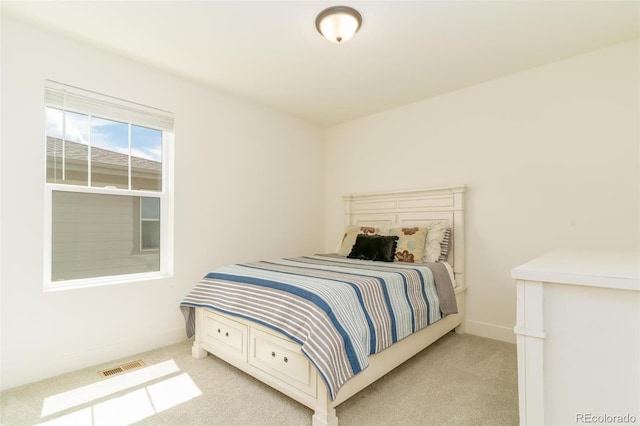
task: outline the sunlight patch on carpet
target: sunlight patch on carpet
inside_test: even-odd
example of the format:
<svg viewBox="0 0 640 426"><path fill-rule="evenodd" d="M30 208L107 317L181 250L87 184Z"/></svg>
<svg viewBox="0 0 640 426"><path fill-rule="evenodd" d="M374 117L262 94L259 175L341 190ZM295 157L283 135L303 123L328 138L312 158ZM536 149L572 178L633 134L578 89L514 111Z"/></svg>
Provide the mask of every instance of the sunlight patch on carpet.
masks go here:
<svg viewBox="0 0 640 426"><path fill-rule="evenodd" d="M78 410L57 417L40 424L51 426L66 424L78 424L95 426L132 423L173 407L203 394L187 373L176 375L181 370L173 360L169 360L85 386L80 387L45 398L41 415L42 419L78 406ZM129 389L133 391L102 401L97 401ZM164 381L148 384L164 377ZM89 407L80 408L79 406L94 403Z"/></svg>

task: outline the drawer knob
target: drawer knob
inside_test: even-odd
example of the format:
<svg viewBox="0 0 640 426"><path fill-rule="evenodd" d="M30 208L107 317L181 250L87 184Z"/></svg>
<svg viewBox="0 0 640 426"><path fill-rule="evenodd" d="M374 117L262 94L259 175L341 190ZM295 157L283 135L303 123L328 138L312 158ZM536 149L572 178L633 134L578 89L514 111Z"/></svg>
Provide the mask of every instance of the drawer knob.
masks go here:
<svg viewBox="0 0 640 426"><path fill-rule="evenodd" d="M221 330L219 329L216 331L219 333L221 333Z"/></svg>
<svg viewBox="0 0 640 426"><path fill-rule="evenodd" d="M284 357L284 362L287 363L288 362L288 358L286 357Z"/></svg>
<svg viewBox="0 0 640 426"><path fill-rule="evenodd" d="M228 337L229 335L229 333L227 332L225 332L225 336Z"/></svg>
<svg viewBox="0 0 640 426"><path fill-rule="evenodd" d="M272 352L271 355L273 357L277 356L276 355L275 352Z"/></svg>

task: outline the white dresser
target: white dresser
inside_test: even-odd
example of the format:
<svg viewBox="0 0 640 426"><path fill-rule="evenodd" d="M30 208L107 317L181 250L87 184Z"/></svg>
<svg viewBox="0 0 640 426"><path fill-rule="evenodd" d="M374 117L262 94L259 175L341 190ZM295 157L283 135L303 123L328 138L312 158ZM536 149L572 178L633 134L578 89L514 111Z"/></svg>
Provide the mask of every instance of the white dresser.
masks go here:
<svg viewBox="0 0 640 426"><path fill-rule="evenodd" d="M560 425L596 423L640 424L640 252L606 252L558 250L512 269L512 275L517 281L517 323L515 329L517 341L520 422L524 425Z"/></svg>

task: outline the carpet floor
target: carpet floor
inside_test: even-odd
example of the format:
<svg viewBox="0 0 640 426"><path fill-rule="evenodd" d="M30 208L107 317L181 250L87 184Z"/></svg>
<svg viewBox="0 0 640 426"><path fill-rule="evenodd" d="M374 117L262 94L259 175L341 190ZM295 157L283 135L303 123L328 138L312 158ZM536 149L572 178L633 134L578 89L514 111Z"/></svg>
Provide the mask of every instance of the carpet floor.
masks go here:
<svg viewBox="0 0 640 426"><path fill-rule="evenodd" d="M211 355L201 361L191 357L191 341L181 343L112 362L0 392L0 423L4 426L43 425L65 425L110 426L131 424L169 426L211 425L228 426L299 426L311 424L312 411ZM449 334L335 409L341 426L413 425L518 425L516 345L470 335ZM102 379L97 372L135 360L142 360L146 366Z"/></svg>

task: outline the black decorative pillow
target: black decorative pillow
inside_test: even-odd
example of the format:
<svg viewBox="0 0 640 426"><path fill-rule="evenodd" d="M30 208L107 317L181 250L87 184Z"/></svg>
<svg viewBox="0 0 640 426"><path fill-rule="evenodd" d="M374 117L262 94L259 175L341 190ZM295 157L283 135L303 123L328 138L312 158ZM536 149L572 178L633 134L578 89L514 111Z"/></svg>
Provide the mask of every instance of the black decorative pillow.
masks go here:
<svg viewBox="0 0 640 426"><path fill-rule="evenodd" d="M346 257L356 259L378 261L393 262L397 245L398 236L390 236L374 235L358 234L350 254Z"/></svg>

